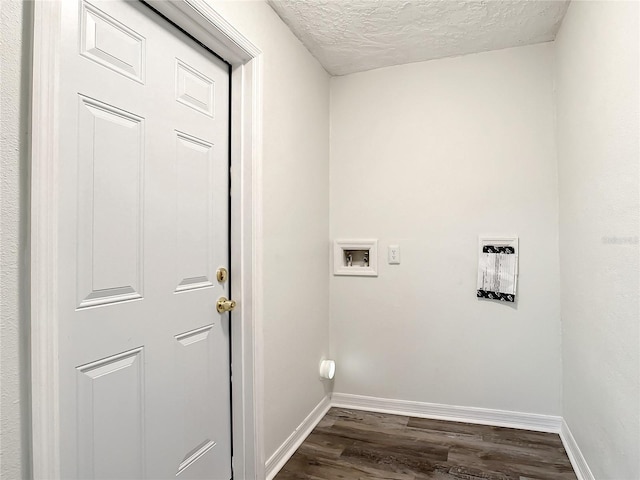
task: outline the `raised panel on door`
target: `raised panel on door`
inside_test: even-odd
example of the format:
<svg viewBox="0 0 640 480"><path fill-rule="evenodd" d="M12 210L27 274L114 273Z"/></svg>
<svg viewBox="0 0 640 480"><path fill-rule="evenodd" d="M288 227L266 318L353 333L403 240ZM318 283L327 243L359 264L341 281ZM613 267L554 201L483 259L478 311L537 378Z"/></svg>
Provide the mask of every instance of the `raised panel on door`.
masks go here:
<svg viewBox="0 0 640 480"><path fill-rule="evenodd" d="M229 478L231 470L219 459L231 456L230 445L226 440L230 427L229 416L219 414L229 408L228 400L230 392L228 384L223 381L227 375L217 367L221 361L220 353L227 355L228 351L225 345L221 344L222 322L218 321L213 324L180 334L175 336L175 363L181 415L180 443L181 453L178 458L176 475L190 479Z"/></svg>
<svg viewBox="0 0 640 480"><path fill-rule="evenodd" d="M177 266L178 274L176 291L181 292L198 288L213 286L215 268L213 264L215 243L213 236L214 227L213 164L212 166L214 147L211 143L176 130L176 204Z"/></svg>
<svg viewBox="0 0 640 480"><path fill-rule="evenodd" d="M98 8L87 2L83 2L82 6L80 51L83 56L127 77L144 84L145 62L145 39L141 35Z"/></svg>
<svg viewBox="0 0 640 480"><path fill-rule="evenodd" d="M143 119L116 107L81 95L79 99L78 164L78 245L77 252L78 308L142 298L142 267L143 244L142 239L143 207L142 200L143 190L144 136Z"/></svg>
<svg viewBox="0 0 640 480"><path fill-rule="evenodd" d="M215 82L204 74L180 59L176 59L176 100L181 103L209 116L214 119L214 88Z"/></svg>
<svg viewBox="0 0 640 480"><path fill-rule="evenodd" d="M77 380L78 470L79 478L112 480L119 479L141 479L145 477L145 440L144 436L145 414L144 389L144 367L143 348L138 348L84 365L77 367Z"/></svg>

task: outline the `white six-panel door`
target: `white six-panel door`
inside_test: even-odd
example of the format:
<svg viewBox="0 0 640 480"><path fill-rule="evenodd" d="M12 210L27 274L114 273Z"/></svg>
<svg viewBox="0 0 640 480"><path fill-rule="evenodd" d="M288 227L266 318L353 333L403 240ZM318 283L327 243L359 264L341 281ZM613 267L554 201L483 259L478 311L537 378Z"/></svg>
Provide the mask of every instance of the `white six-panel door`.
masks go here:
<svg viewBox="0 0 640 480"><path fill-rule="evenodd" d="M215 269L228 266L229 190L229 67L139 2L65 0L63 6L60 106L61 116L60 147L59 315L62 478L143 479L175 478L227 480L231 477L229 315L216 312L216 299L229 296L229 281L217 282Z"/></svg>

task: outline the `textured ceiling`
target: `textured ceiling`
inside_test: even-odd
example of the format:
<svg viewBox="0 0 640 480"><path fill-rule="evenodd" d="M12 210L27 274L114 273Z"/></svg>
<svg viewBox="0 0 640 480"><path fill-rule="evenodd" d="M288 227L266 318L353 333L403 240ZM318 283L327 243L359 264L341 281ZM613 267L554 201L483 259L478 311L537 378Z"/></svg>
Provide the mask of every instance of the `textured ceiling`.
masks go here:
<svg viewBox="0 0 640 480"><path fill-rule="evenodd" d="M388 66L550 41L554 39L567 8L569 1L513 0L323 0L268 0L270 5L330 74L341 75Z"/></svg>

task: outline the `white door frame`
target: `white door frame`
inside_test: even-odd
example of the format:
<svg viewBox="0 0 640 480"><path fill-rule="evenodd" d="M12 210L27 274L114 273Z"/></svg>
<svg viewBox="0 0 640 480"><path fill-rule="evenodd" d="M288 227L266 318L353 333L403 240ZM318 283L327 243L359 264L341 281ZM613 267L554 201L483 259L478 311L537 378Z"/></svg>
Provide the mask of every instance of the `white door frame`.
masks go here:
<svg viewBox="0 0 640 480"><path fill-rule="evenodd" d="M233 315L231 331L232 365L232 387L233 469L236 480L264 479L263 416L262 326L262 210L261 185L262 55L258 49L203 0L154 0L153 7L232 65L231 80L231 258L231 289L238 306ZM58 94L62 0L37 0L34 9L33 75L32 96L31 229L31 322L32 454L34 479L60 479L60 426L58 380L57 266L58 150L59 119Z"/></svg>

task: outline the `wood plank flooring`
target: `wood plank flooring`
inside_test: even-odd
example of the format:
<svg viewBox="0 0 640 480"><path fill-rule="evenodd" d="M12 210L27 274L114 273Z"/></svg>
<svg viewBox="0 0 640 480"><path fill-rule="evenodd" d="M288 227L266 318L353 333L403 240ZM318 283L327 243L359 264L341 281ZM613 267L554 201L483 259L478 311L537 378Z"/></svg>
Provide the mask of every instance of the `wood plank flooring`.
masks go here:
<svg viewBox="0 0 640 480"><path fill-rule="evenodd" d="M360 480L371 479L404 480L577 480L558 435L513 429L332 408L278 474L274 480Z"/></svg>

